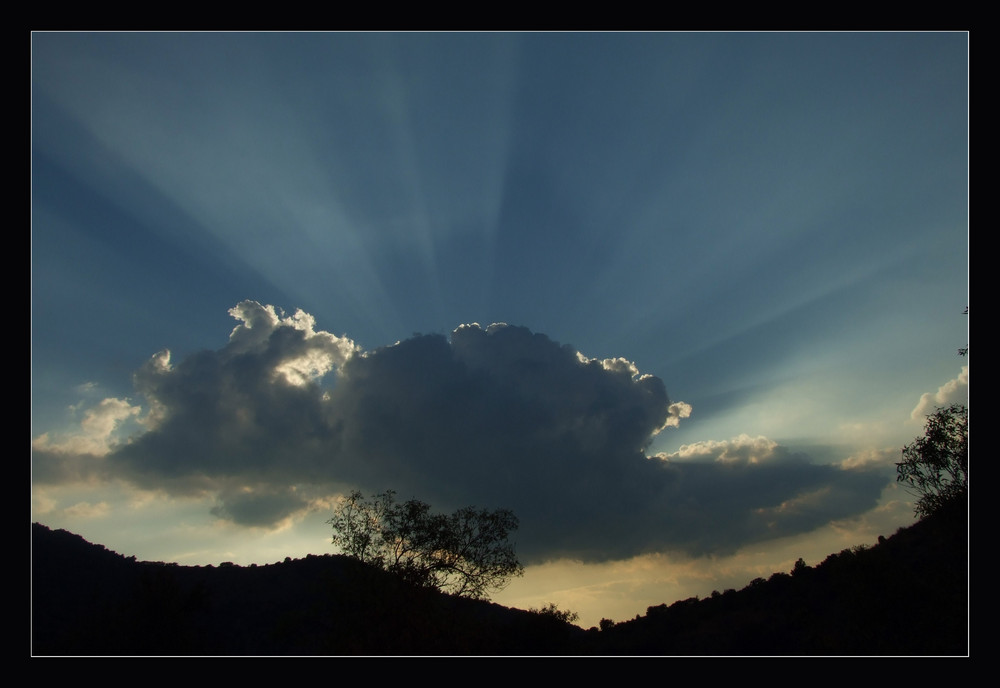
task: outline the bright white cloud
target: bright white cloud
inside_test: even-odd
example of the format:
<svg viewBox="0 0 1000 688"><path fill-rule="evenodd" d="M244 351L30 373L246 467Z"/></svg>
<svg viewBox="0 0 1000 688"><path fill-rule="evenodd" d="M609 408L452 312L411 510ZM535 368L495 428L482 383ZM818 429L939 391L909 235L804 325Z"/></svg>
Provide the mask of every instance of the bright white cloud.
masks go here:
<svg viewBox="0 0 1000 688"><path fill-rule="evenodd" d="M680 419L690 417L692 410L692 406L685 402L678 402L671 404L668 408L668 416L664 425L660 430L661 431L667 427L678 427L680 423Z"/></svg>
<svg viewBox="0 0 1000 688"><path fill-rule="evenodd" d="M721 441L709 440L683 445L674 453L661 453L656 456L665 461L715 461L723 463L758 464L774 459L779 448L778 443L763 436L752 437L746 434L742 434L734 438Z"/></svg>
<svg viewBox="0 0 1000 688"><path fill-rule="evenodd" d="M870 448L861 450L852 454L841 463L841 466L846 469L850 469L864 467L881 467L885 468L892 467L899 460L900 454L900 447L878 449Z"/></svg>
<svg viewBox="0 0 1000 688"><path fill-rule="evenodd" d="M626 359L618 357L619 358L611 358L600 361L603 368L611 372L626 374L634 377L640 374L636 365Z"/></svg>
<svg viewBox="0 0 1000 688"><path fill-rule="evenodd" d="M33 449L63 454L87 454L97 456L104 456L111 450L115 443L116 432L124 421L132 417L138 417L142 407L132 405L126 399L107 398L85 412L79 426L79 430L62 436L54 440L47 431L31 442Z"/></svg>
<svg viewBox="0 0 1000 688"><path fill-rule="evenodd" d="M301 386L320 379L332 370L339 370L343 365L358 349L351 340L323 331L315 331L315 317L299 309L292 315L286 317L271 305L264 306L254 301L247 300L230 309L229 313L242 323L234 328L230 336L230 349L235 353L244 353L265 347L274 333L285 327L302 333L302 338L297 342L298 346L289 346L282 353L282 358L274 366L274 374L281 377L290 384Z"/></svg>
<svg viewBox="0 0 1000 688"><path fill-rule="evenodd" d="M958 376L944 384L934 393L924 393L910 415L910 420L921 422L938 407L957 403L968 404L968 380L969 366L962 366Z"/></svg>

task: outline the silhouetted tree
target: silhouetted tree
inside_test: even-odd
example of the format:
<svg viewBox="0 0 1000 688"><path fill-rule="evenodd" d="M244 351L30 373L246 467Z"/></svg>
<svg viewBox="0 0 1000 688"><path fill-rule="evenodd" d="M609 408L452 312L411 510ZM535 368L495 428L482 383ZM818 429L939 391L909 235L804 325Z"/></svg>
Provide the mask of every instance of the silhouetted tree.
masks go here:
<svg viewBox="0 0 1000 688"><path fill-rule="evenodd" d="M507 537L518 527L518 520L511 511L503 509L493 511L465 507L449 515L431 513L429 504L413 499L400 504L395 501L395 491L387 490L366 500L359 490L342 499L328 522L333 528L333 542L346 554L394 573L415 584L474 599L486 599L490 591L503 589L513 576L520 576L524 572Z"/></svg>
<svg viewBox="0 0 1000 688"><path fill-rule="evenodd" d="M924 435L902 449L903 460L897 464L897 481L905 483L918 498L915 509L918 516L924 517L933 513L954 500L964 499L967 494L968 478L968 408L961 404L953 404L947 407L938 409L928 417Z"/></svg>

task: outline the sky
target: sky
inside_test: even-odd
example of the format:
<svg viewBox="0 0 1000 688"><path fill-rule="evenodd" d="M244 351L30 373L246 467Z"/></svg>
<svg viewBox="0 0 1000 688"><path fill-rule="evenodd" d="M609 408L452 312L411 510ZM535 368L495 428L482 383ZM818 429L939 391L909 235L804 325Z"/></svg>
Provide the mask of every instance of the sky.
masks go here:
<svg viewBox="0 0 1000 688"><path fill-rule="evenodd" d="M513 538L526 573L492 599L526 609L551 603L578 613L583 627L644 614L648 606L732 588L883 536L913 522L913 497L895 484L895 463L934 407L968 399L968 315L968 34L959 33L36 33L31 46L31 519L140 559L190 565L267 563L334 551L327 519L344 493L392 490L446 512L468 505L513 509L521 524Z"/></svg>

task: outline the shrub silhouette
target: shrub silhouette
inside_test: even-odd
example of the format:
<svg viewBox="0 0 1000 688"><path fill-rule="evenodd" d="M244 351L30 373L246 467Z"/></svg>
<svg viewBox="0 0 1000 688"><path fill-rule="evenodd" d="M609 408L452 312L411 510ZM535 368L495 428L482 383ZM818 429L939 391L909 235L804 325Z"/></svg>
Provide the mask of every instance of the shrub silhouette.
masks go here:
<svg viewBox="0 0 1000 688"><path fill-rule="evenodd" d="M574 623L579 620L579 613L569 610L562 610L554 603L551 602L539 609L531 608L527 611L540 615L553 618L565 623Z"/></svg>

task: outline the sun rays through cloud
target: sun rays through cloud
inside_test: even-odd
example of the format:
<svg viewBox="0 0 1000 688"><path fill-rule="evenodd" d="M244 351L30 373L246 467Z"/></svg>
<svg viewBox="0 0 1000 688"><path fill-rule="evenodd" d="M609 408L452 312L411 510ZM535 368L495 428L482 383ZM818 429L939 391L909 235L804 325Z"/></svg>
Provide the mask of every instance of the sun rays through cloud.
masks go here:
<svg viewBox="0 0 1000 688"><path fill-rule="evenodd" d="M912 520L906 495L895 489L893 456L935 406L968 399L968 364L954 355L968 340L968 35L960 33L223 33L37 32L32 34L32 517L136 556L182 562L265 561L330 550L323 523L338 494L394 489L440 508L511 508L521 518L518 546L529 572L508 595L536 608L554 591L600 618L600 598L614 600L604 617L655 604L784 568L800 548L835 551Z"/></svg>

